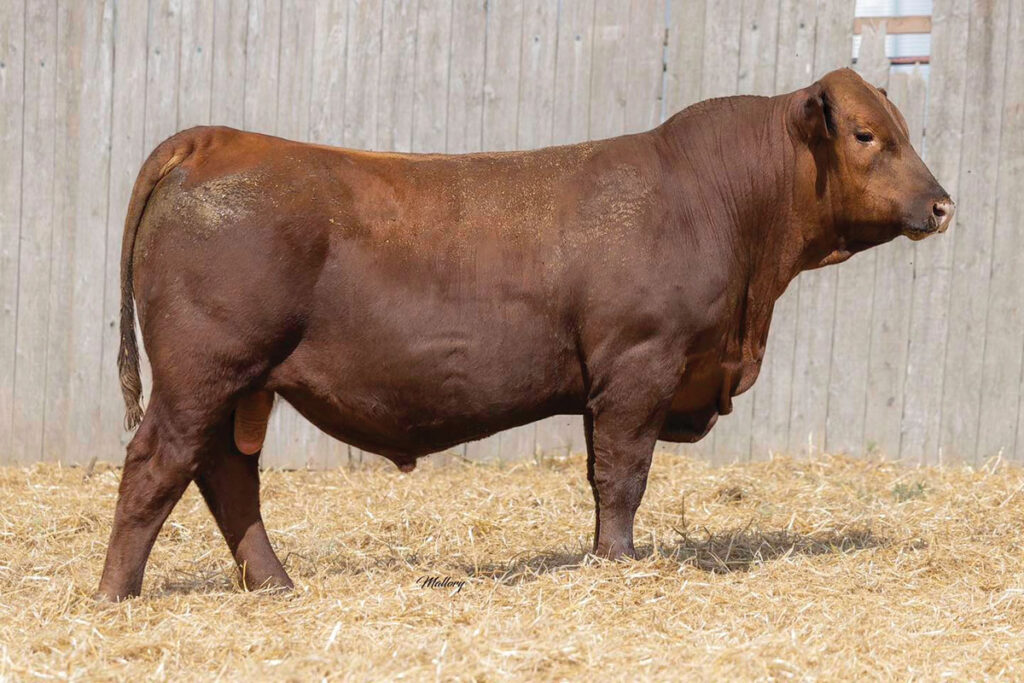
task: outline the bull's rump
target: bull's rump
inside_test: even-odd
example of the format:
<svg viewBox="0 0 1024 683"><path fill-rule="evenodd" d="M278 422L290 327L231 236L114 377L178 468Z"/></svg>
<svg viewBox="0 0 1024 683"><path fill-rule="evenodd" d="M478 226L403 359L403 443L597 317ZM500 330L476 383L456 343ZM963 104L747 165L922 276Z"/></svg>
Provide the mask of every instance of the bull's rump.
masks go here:
<svg viewBox="0 0 1024 683"><path fill-rule="evenodd" d="M582 410L583 382L576 349L579 282L586 277L579 255L596 251L581 217L591 210L578 174L594 155L591 147L558 148L539 152L451 157L374 154L325 148L232 131L215 131L215 139L168 174L152 194L136 242L136 289L144 340L158 376L161 359L197 358L223 372L226 365L279 393L327 432L380 453L430 451L554 413Z"/></svg>

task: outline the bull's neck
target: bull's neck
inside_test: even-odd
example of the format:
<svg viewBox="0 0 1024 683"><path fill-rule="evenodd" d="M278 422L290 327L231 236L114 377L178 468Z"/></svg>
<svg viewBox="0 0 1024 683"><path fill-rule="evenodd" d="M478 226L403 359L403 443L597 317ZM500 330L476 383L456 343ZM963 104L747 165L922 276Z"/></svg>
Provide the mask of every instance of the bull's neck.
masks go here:
<svg viewBox="0 0 1024 683"><path fill-rule="evenodd" d="M801 271L820 261L831 249L821 238L820 198L816 197L811 156L796 144L787 129L788 95L772 98L747 96L723 98L702 102L672 117L661 127L674 196L679 197L679 230L708 232L718 248L727 247L753 289L775 301L791 281Z"/></svg>

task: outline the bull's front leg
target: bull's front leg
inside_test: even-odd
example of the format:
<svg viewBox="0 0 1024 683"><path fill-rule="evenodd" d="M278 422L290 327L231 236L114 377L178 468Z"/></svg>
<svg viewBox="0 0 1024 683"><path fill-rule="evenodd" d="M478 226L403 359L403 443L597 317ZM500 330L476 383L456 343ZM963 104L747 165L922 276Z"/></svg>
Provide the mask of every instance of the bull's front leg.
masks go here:
<svg viewBox="0 0 1024 683"><path fill-rule="evenodd" d="M633 557L636 553L633 541L634 518L645 491L655 443L671 401L675 381L647 378L635 368L627 368L602 385L601 390L591 396L585 416L585 426L588 449L588 477L595 500L596 512L595 535L593 551L596 556L611 559L626 555Z"/></svg>

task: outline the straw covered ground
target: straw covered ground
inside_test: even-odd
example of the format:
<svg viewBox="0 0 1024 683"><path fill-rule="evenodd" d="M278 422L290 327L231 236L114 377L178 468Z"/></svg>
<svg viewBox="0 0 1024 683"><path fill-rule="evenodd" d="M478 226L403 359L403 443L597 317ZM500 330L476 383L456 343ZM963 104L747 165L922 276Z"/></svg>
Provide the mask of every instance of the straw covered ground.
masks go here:
<svg viewBox="0 0 1024 683"><path fill-rule="evenodd" d="M163 530L151 559L142 598L107 607L90 600L101 566L119 475L116 469L81 470L48 465L0 469L0 679L118 678L433 679L656 679L701 678L910 679L1024 677L1024 471L994 462L982 467L919 468L843 457L788 459L715 468L680 456L658 455L636 529L643 559L615 563L591 561L584 554L592 529L592 503L582 458L515 465L426 465L407 476L388 466L323 472L269 472L264 475L265 516L274 542L298 587L287 596L236 591L228 553L197 493L191 489ZM425 577L465 583L461 586L429 586Z"/></svg>

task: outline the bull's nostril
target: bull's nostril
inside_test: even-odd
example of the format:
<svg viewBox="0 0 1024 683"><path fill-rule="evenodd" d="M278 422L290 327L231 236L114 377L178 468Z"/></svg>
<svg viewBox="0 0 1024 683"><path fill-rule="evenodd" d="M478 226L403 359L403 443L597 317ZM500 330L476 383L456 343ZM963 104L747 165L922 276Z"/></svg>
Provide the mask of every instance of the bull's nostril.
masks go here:
<svg viewBox="0 0 1024 683"><path fill-rule="evenodd" d="M946 217L952 213L954 205L950 199L943 199L934 203L932 208L934 217L941 219Z"/></svg>
<svg viewBox="0 0 1024 683"><path fill-rule="evenodd" d="M948 196L932 203L932 215L929 221L929 225L930 231L942 233L947 229L950 224L955 207L954 203Z"/></svg>

